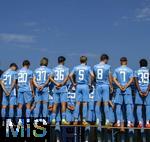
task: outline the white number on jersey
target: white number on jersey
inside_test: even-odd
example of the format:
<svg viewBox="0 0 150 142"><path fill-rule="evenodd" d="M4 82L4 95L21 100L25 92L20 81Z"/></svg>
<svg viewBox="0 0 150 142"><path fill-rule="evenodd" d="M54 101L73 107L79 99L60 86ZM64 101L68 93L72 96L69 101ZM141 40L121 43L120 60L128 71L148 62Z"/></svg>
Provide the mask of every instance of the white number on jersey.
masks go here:
<svg viewBox="0 0 150 142"><path fill-rule="evenodd" d="M97 79L101 80L102 78L103 80L103 69L97 69Z"/></svg>
<svg viewBox="0 0 150 142"><path fill-rule="evenodd" d="M123 82L126 82L126 72L124 71L120 71L120 73L122 76Z"/></svg>
<svg viewBox="0 0 150 142"><path fill-rule="evenodd" d="M76 94L74 93L69 93L67 98L74 99L76 98Z"/></svg>
<svg viewBox="0 0 150 142"><path fill-rule="evenodd" d="M27 73L23 72L20 72L18 75L18 81L19 83L23 83L27 82Z"/></svg>
<svg viewBox="0 0 150 142"><path fill-rule="evenodd" d="M64 70L55 70L55 75L54 80L64 80Z"/></svg>
<svg viewBox="0 0 150 142"><path fill-rule="evenodd" d="M2 77L4 77L3 80L5 85L7 85L7 80L10 86L11 82L11 75L7 75L7 74Z"/></svg>
<svg viewBox="0 0 150 142"><path fill-rule="evenodd" d="M140 83L148 84L149 82L149 73L147 72L142 72L137 74L139 75L137 76L140 76L139 84Z"/></svg>
<svg viewBox="0 0 150 142"><path fill-rule="evenodd" d="M85 70L79 70L79 79L80 81L84 80L84 76Z"/></svg>
<svg viewBox="0 0 150 142"><path fill-rule="evenodd" d="M36 80L39 81L43 81L41 80L46 81L46 71L41 71L43 70L35 72L37 73L37 77Z"/></svg>

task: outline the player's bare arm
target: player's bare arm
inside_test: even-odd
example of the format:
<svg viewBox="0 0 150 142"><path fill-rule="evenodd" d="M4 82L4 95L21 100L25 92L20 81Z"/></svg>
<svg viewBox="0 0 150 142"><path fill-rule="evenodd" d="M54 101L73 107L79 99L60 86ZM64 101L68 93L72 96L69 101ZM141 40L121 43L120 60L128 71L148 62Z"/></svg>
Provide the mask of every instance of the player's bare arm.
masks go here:
<svg viewBox="0 0 150 142"><path fill-rule="evenodd" d="M111 93L113 93L113 80L112 73L109 73L109 81Z"/></svg>
<svg viewBox="0 0 150 142"><path fill-rule="evenodd" d="M53 77L54 76L50 76L49 79L52 83L54 83L57 87L61 87L61 84L56 82Z"/></svg>
<svg viewBox="0 0 150 142"><path fill-rule="evenodd" d="M31 79L30 82L31 91L34 98L35 95L34 90L34 88L33 79Z"/></svg>
<svg viewBox="0 0 150 142"><path fill-rule="evenodd" d="M3 81L0 81L0 83L4 92L5 92L6 96L9 96L10 94L7 90L5 86Z"/></svg>
<svg viewBox="0 0 150 142"><path fill-rule="evenodd" d="M137 78L136 77L134 78L136 87L140 95L143 96L143 94L140 88L139 83Z"/></svg>
<svg viewBox="0 0 150 142"><path fill-rule="evenodd" d="M42 89L44 88L48 85L50 80L48 79L50 78L48 78L44 85L40 86L40 91L44 90Z"/></svg>
<svg viewBox="0 0 150 142"><path fill-rule="evenodd" d="M95 76L93 72L90 72L90 86L92 86L92 84L94 81Z"/></svg>
<svg viewBox="0 0 150 142"><path fill-rule="evenodd" d="M64 80L65 81L61 82L61 86L64 86L67 82L69 78L69 74Z"/></svg>
<svg viewBox="0 0 150 142"><path fill-rule="evenodd" d="M39 90L40 90L40 86L38 85L36 81L36 77L33 77L33 85Z"/></svg>
<svg viewBox="0 0 150 142"><path fill-rule="evenodd" d="M147 96L149 94L150 90L150 83L149 85L144 96Z"/></svg>
<svg viewBox="0 0 150 142"><path fill-rule="evenodd" d="M125 91L133 82L134 80L133 76L132 78L130 78L129 82L125 85L123 90Z"/></svg>
<svg viewBox="0 0 150 142"><path fill-rule="evenodd" d="M118 81L117 78L114 77L113 80L116 85L122 90L122 87Z"/></svg>
<svg viewBox="0 0 150 142"><path fill-rule="evenodd" d="M16 85L16 80L15 79L12 83L10 91L10 94L15 87Z"/></svg>
<svg viewBox="0 0 150 142"><path fill-rule="evenodd" d="M72 73L70 73L69 78L71 82L73 85L74 86L76 86L76 83L75 83L73 78L74 74Z"/></svg>

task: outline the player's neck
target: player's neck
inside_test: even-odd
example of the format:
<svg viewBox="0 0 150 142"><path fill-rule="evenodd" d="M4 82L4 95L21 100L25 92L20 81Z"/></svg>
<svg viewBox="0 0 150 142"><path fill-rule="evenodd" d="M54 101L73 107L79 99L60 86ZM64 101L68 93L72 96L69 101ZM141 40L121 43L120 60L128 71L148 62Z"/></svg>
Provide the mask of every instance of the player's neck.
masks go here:
<svg viewBox="0 0 150 142"><path fill-rule="evenodd" d="M28 67L27 66L23 66L24 69L28 69Z"/></svg>
<svg viewBox="0 0 150 142"><path fill-rule="evenodd" d="M143 67L139 67L142 68L148 68L145 66L141 66Z"/></svg>
<svg viewBox="0 0 150 142"><path fill-rule="evenodd" d="M120 66L125 67L128 66L124 64Z"/></svg>
<svg viewBox="0 0 150 142"><path fill-rule="evenodd" d="M107 64L103 61L100 61L100 64Z"/></svg>

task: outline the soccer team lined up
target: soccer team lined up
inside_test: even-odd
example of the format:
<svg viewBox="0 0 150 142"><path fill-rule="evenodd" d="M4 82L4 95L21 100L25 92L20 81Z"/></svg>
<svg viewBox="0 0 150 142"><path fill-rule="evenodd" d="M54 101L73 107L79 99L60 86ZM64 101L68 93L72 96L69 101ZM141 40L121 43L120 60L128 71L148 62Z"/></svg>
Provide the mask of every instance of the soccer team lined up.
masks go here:
<svg viewBox="0 0 150 142"><path fill-rule="evenodd" d="M105 125L118 127L126 125L128 127L132 127L136 126L141 128L144 127L150 128L150 83L149 79L150 77L147 59L141 59L139 62L139 70L134 71L127 66L128 61L126 57L122 57L120 60L120 66L114 70L114 72L111 71L111 66L108 64L109 58L107 54L102 54L99 63L92 68L87 65L87 56L80 56L80 65L74 67L71 72L65 65L65 57L62 56L58 57L58 64L55 68L51 69L48 68L48 59L44 57L40 61L40 67L33 72L29 69L31 63L27 60L23 61L22 67L20 70L15 63L10 64L10 68L3 73L0 80L3 92L1 115L3 122L7 119L8 126L13 126L12 118L16 117L18 121L18 125L22 125L22 117L26 118L27 123L30 123L30 118L33 117L34 121L34 126L38 124L39 120L43 121L43 125L47 125L47 121L51 124L58 124L67 125L72 124L76 125L80 122L85 126L92 122L98 126L102 126L102 121L104 121ZM22 109L24 105L26 108L25 115L23 115ZM16 113L15 112L14 106L17 106ZM80 110L82 105L82 112ZM7 113L7 106L9 110Z"/></svg>

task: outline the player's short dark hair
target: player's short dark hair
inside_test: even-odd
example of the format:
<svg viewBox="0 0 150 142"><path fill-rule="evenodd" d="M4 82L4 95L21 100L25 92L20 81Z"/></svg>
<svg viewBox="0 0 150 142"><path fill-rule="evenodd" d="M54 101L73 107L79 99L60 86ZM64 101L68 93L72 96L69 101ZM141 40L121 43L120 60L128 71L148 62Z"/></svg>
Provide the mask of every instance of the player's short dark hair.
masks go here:
<svg viewBox="0 0 150 142"><path fill-rule="evenodd" d="M100 58L101 61L108 60L109 60L109 56L106 54L102 54Z"/></svg>
<svg viewBox="0 0 150 142"><path fill-rule="evenodd" d="M59 56L58 59L58 63L61 63L66 61L66 58L63 56Z"/></svg>
<svg viewBox="0 0 150 142"><path fill-rule="evenodd" d="M85 56L81 56L80 59L80 63L86 63L87 61L87 57Z"/></svg>
<svg viewBox="0 0 150 142"><path fill-rule="evenodd" d="M120 60L122 62L128 61L127 58L128 57L121 57Z"/></svg>
<svg viewBox="0 0 150 142"><path fill-rule="evenodd" d="M148 65L148 61L146 59L142 59L139 61L140 67L147 67Z"/></svg>
<svg viewBox="0 0 150 142"><path fill-rule="evenodd" d="M40 65L43 66L48 66L48 58L44 57L40 60Z"/></svg>
<svg viewBox="0 0 150 142"><path fill-rule="evenodd" d="M24 66L30 66L30 61L28 60L24 60L22 64Z"/></svg>
<svg viewBox="0 0 150 142"><path fill-rule="evenodd" d="M11 63L9 67L16 67L17 70L18 68L18 67L16 63Z"/></svg>

